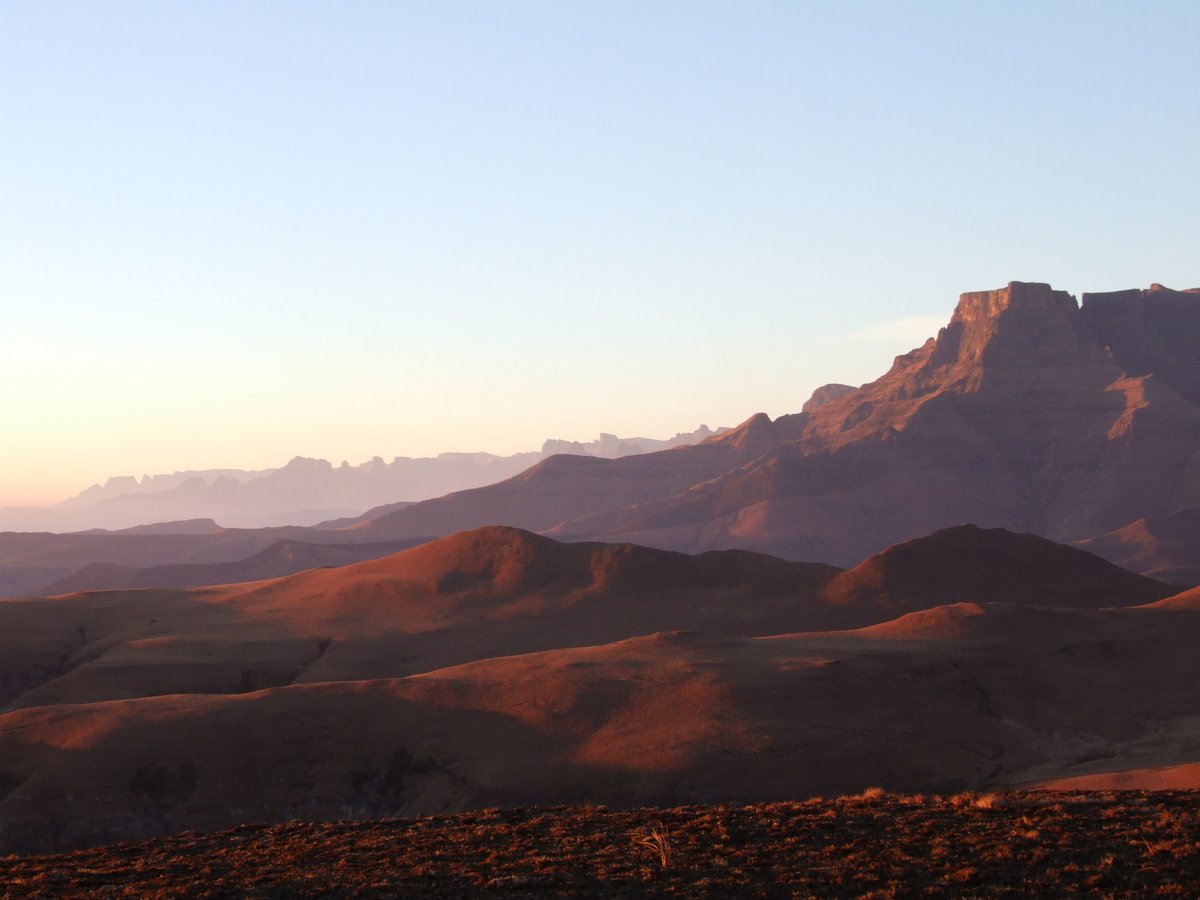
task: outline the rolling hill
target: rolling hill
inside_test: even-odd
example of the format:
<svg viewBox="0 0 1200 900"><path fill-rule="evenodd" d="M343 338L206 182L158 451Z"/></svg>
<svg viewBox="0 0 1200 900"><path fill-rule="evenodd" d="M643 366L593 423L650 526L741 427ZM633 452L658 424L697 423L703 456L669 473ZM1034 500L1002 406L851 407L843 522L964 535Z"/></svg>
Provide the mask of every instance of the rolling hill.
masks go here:
<svg viewBox="0 0 1200 900"><path fill-rule="evenodd" d="M1111 607L1166 596L1172 590L1069 548L1001 531L958 528L882 554L850 572L735 550L690 556L632 545L564 544L517 529L494 527L455 535L375 560L256 582L191 589L103 591L0 603L0 848L29 851L251 821L397 814L589 799L618 804L769 799L858 790L875 783L900 791L1006 787L1103 770L1181 764L1192 760L1196 611L1172 605ZM982 574L957 583L953 605L937 605L913 578L913 556L934 571L956 567ZM992 578L1029 541L1037 541L1035 564Z"/></svg>
<svg viewBox="0 0 1200 900"><path fill-rule="evenodd" d="M950 791L1053 785L1160 786L1192 777L1196 767L1200 602L1188 584L1196 558L1193 513L1200 505L1200 294L1163 289L1072 297L1043 285L1014 282L1003 290L964 294L949 324L872 384L821 389L798 415L758 416L698 444L616 459L556 455L503 482L308 528L228 529L204 520L105 533L0 535L0 591L34 593L51 583L70 593L0 600L0 849L28 852L254 821L389 815L591 800L619 805L764 801L865 790ZM1133 574L1078 547L1143 572L1157 572L1174 584Z"/></svg>

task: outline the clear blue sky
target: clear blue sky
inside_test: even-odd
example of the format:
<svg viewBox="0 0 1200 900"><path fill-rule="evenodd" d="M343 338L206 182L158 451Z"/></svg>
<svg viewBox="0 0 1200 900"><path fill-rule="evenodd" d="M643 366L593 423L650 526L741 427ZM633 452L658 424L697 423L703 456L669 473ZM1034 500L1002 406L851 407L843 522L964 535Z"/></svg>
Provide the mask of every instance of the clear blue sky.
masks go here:
<svg viewBox="0 0 1200 900"><path fill-rule="evenodd" d="M266 468L299 454L341 461L455 450L532 450L546 437L589 439L600 431L651 436L795 411L819 383L870 380L948 317L960 292L1037 279L1073 292L1200 283L1196 211L1200 197L1200 4L1192 2L467 3L0 1L0 504L58 500L108 476L222 466Z"/></svg>

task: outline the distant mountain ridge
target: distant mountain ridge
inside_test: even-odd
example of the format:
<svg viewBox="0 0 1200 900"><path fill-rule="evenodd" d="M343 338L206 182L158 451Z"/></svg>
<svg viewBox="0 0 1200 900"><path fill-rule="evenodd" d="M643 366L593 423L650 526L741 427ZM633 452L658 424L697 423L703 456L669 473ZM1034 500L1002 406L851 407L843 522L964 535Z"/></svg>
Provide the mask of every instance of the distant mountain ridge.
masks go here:
<svg viewBox="0 0 1200 900"><path fill-rule="evenodd" d="M135 568L243 561L283 539L314 545L409 543L499 523L570 541L626 542L691 553L714 549L747 549L787 558L847 566L896 543L962 523L1029 533L1083 547L1132 570L1190 587L1200 576L1200 547L1193 522L1200 492L1200 290L1174 291L1163 287L1074 297L1044 284L1013 282L1003 289L963 294L950 322L923 346L899 357L883 377L857 388L836 384L817 389L805 412L771 419L763 413L694 444L613 459L582 455L551 455L510 478L411 504L379 504L362 515L326 516L312 528L214 529L213 522L157 526L149 532L68 535L0 533L0 597L36 592L97 562ZM326 463L298 461L293 468L339 473Z"/></svg>
<svg viewBox="0 0 1200 900"><path fill-rule="evenodd" d="M691 447L617 460L553 458L506 482L413 505L365 523L376 539L447 533L498 521L572 540L616 540L690 552L737 547L844 566L895 543L963 522L1038 534L1060 541L1084 540L1148 515L1161 515L1200 504L1200 289L1179 292L1156 285L1147 290L1083 295L1082 307L1071 295L1044 284L1013 282L1003 289L962 294L950 323L922 346L899 357L886 375L857 389L831 388L804 412L771 420L761 413L730 431Z"/></svg>
<svg viewBox="0 0 1200 900"><path fill-rule="evenodd" d="M114 477L56 505L44 508L0 508L0 531L79 531L97 529L115 530L161 522L213 518L226 527L308 526L343 517L354 517L371 508L397 502L418 501L503 480L552 455L567 454L612 458L640 454L698 442L728 429L701 427L663 440L642 437L622 438L604 432L591 443L546 439L541 450L502 456L489 453L443 453L435 457L396 457L389 463L378 457L355 467L344 461L336 467L326 460L296 457L281 468L260 470L220 469L181 471L170 474Z"/></svg>

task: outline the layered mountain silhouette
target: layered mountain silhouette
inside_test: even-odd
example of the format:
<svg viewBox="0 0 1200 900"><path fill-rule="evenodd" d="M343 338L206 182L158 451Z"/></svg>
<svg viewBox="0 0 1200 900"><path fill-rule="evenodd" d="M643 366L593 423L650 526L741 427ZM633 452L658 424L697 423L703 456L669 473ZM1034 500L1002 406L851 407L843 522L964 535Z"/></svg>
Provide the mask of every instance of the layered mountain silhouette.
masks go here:
<svg viewBox="0 0 1200 900"><path fill-rule="evenodd" d="M225 529L208 520L192 520L111 532L47 533L0 533L0 597L56 593L64 591L134 586L145 587L174 587L233 581L240 578L284 575L314 566L377 557L417 543L422 539L371 540L370 536L350 530L290 527L254 529ZM314 549L314 545L329 545L329 549ZM289 546L292 552L276 552Z"/></svg>
<svg viewBox="0 0 1200 900"><path fill-rule="evenodd" d="M756 417L699 443L631 456L552 455L504 481L401 506L375 496L373 510L308 527L228 528L205 516L96 534L0 534L0 593L38 595L0 600L0 852L44 850L254 821L435 813L490 806L588 802L636 805L788 799L865 790L946 791L1055 785L1193 784L1200 769L1196 648L1200 635L1200 521L1200 292L1151 289L1073 298L1046 285L1013 283L1003 290L964 294L949 324L874 383L820 388L798 415Z"/></svg>
<svg viewBox="0 0 1200 900"><path fill-rule="evenodd" d="M1136 607L1173 590L1068 547L1000 529L954 528L886 551L847 572L738 550L689 555L626 544L563 543L513 528L489 527L444 538L376 560L256 582L186 590L122 590L0 602L0 851L48 849L236 822L436 812L491 805L566 802L650 803L786 798L881 784L891 789L934 790L1011 786L1090 772L1105 761L1148 767L1185 761L1196 697L1195 679L1177 677L1192 657L1200 619L1186 599Z"/></svg>
<svg viewBox="0 0 1200 900"><path fill-rule="evenodd" d="M685 551L738 547L843 565L895 543L962 522L1034 533L1062 541L1084 540L1122 527L1140 517L1165 515L1200 503L1200 292L1163 289L1084 295L1082 304L1044 284L1014 282L1004 289L963 294L949 324L925 345L898 358L885 376L854 390L839 386L821 392L808 411L771 420L760 413L733 430L690 447L617 460L554 457L505 482L420 503L375 519L361 526L379 538L439 534L499 521L568 539L624 540Z"/></svg>
<svg viewBox="0 0 1200 900"><path fill-rule="evenodd" d="M539 450L505 456L488 453L447 453L425 458L396 457L390 463L378 457L355 467L344 461L336 467L326 460L297 457L280 468L252 471L236 469L193 470L158 475L113 477L51 507L0 508L0 530L68 532L95 529L117 530L151 523L211 518L228 527L310 526L340 517L353 517L380 505L416 501L503 480L554 454L567 454L615 458L694 443L725 430L701 425L697 430L662 439L602 434L591 443L548 439Z"/></svg>
<svg viewBox="0 0 1200 900"><path fill-rule="evenodd" d="M56 701L113 699L91 681L93 663L110 679L116 646L138 647L126 660L119 693L205 690L216 657L233 658L246 646L258 654L270 635L299 638L306 653L314 640L327 642L318 666L288 680L392 677L491 656L609 641L660 630L707 629L726 634L761 635L803 630L858 627L947 602L999 602L1067 608L1095 608L1152 602L1176 593L1172 587L1126 571L1089 554L1033 536L966 526L939 532L880 553L847 572L822 564L794 562L747 551L712 551L694 556L628 544L562 543L518 529L495 526L445 537L374 560L312 569L285 577L188 590L98 590L61 598L8 601L0 609L0 697L0 704L26 705L52 685ZM260 558L263 567L279 556L303 551L322 563L355 547L294 545L285 541ZM165 651L177 669L171 680L137 671L140 659L158 667ZM179 638L200 628L206 640L190 645ZM271 680L245 659L255 685ZM199 681L186 680L188 653ZM66 684L87 684L82 694L68 693ZM55 673L43 683L28 672Z"/></svg>
<svg viewBox="0 0 1200 900"><path fill-rule="evenodd" d="M1031 533L1078 544L1122 565L1184 585L1200 580L1200 542L1190 524L1200 503L1200 292L1163 289L1083 295L1083 304L1045 285L1014 282L1002 290L963 294L949 324L923 346L898 358L885 376L858 388L833 384L817 390L803 412L772 420L760 413L735 429L665 450L611 459L590 455L553 455L500 482L415 503L393 503L307 528L227 529L203 521L97 535L0 534L0 596L114 585L114 575L93 564L145 569L161 566L244 562L281 540L391 547L492 524L510 525L568 540L624 541L686 552L738 548L845 566L893 544L964 522ZM601 439L592 451L620 452L624 442ZM174 577L155 586L179 585Z"/></svg>
<svg viewBox="0 0 1200 900"><path fill-rule="evenodd" d="M249 558L223 563L180 563L140 568L102 563L91 563L73 574L46 585L41 593L53 595L82 590L181 587L242 582L274 578L313 568L334 567L376 558L392 553L418 542L414 541L389 542L380 544L316 544L282 539Z"/></svg>

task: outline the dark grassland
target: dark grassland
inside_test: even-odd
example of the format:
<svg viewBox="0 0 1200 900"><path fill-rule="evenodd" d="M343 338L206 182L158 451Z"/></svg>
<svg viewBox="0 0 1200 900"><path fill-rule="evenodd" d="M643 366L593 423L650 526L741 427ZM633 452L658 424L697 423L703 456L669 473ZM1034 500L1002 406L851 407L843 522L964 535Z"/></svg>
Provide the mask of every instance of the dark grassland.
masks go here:
<svg viewBox="0 0 1200 900"><path fill-rule="evenodd" d="M894 796L874 789L856 797L741 806L698 806L618 812L599 807L497 810L406 820L245 826L222 832L179 836L49 856L0 858L0 896L291 897L457 897L487 892L509 897L585 896L604 897L662 896L962 896L1149 895L1193 897L1200 891L1200 794L1187 792L1036 793L962 794L948 797Z"/></svg>

